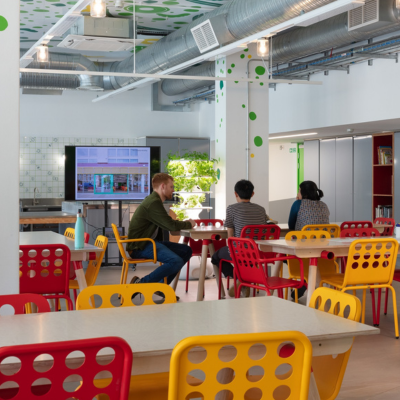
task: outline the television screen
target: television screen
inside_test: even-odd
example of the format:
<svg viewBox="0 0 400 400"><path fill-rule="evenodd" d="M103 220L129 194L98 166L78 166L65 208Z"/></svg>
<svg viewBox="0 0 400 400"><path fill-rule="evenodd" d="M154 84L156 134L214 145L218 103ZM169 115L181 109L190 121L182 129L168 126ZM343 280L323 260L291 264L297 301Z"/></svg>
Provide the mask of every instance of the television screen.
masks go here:
<svg viewBox="0 0 400 400"><path fill-rule="evenodd" d="M83 146L75 147L66 145L65 180L65 200L90 201L97 200L101 201L122 200L142 200L151 193L151 178L154 173L159 172L159 148L149 147L129 147Z"/></svg>

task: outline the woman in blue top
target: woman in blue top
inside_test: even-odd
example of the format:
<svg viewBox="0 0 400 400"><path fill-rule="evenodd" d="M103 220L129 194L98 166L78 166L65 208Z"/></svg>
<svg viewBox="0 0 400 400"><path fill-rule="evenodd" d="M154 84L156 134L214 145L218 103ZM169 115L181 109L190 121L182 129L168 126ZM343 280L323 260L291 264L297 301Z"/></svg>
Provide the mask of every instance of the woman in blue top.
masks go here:
<svg viewBox="0 0 400 400"><path fill-rule="evenodd" d="M288 224L290 230L300 231L305 225L316 224L329 224L329 217L330 213L326 204L320 200L323 196L322 190L318 189L316 184L311 181L305 181L300 184L300 189L296 200L291 207Z"/></svg>

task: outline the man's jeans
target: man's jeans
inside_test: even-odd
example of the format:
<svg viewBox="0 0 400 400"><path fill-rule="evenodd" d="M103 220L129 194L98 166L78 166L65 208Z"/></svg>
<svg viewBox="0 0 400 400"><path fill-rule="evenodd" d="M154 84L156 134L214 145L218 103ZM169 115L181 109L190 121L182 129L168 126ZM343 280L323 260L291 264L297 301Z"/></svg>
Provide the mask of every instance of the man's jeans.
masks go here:
<svg viewBox="0 0 400 400"><path fill-rule="evenodd" d="M192 255L192 250L189 246L182 244L170 242L160 242L156 241L157 261L158 261L164 264L153 271L153 272L141 279L141 283L164 282L164 277L167 277L167 283L170 284L181 269L190 259ZM149 242L143 250L136 250L130 253L132 258L136 258L153 259L153 244Z"/></svg>

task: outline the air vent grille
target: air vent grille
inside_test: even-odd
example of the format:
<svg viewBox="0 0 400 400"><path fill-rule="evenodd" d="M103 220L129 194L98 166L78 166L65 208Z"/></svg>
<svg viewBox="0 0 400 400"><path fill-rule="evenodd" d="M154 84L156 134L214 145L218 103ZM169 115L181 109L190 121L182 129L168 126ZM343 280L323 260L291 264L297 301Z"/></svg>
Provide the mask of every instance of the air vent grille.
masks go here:
<svg viewBox="0 0 400 400"><path fill-rule="evenodd" d="M366 0L365 5L349 11L348 14L348 29L349 31L360 28L375 23L379 21L379 0Z"/></svg>
<svg viewBox="0 0 400 400"><path fill-rule="evenodd" d="M201 24L191 29L191 31L198 47L200 52L203 53L209 50L219 46L219 43L211 24L209 19Z"/></svg>

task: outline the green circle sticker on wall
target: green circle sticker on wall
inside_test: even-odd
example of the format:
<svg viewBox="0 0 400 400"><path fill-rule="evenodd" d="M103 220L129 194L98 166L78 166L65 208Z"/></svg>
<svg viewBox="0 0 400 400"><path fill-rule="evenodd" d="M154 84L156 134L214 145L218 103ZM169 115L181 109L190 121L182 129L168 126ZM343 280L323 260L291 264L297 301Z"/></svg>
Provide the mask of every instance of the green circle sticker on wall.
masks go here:
<svg viewBox="0 0 400 400"><path fill-rule="evenodd" d="M0 15L0 31L3 31L7 29L8 25L8 21L4 17Z"/></svg>
<svg viewBox="0 0 400 400"><path fill-rule="evenodd" d="M217 170L217 176L218 180L220 180L220 176L221 172L219 168Z"/></svg>
<svg viewBox="0 0 400 400"><path fill-rule="evenodd" d="M263 141L261 137L260 136L256 136L254 139L254 143L257 147L261 147L263 145Z"/></svg>
<svg viewBox="0 0 400 400"><path fill-rule="evenodd" d="M220 81L220 89L222 90L224 86L224 85L223 81Z"/></svg>
<svg viewBox="0 0 400 400"><path fill-rule="evenodd" d="M256 120L257 116L256 113L252 112L250 112L249 115L250 120L252 120L252 121Z"/></svg>
<svg viewBox="0 0 400 400"><path fill-rule="evenodd" d="M259 67L256 67L255 71L257 75L264 75L266 71L267 70L263 67L261 66L257 66Z"/></svg>

